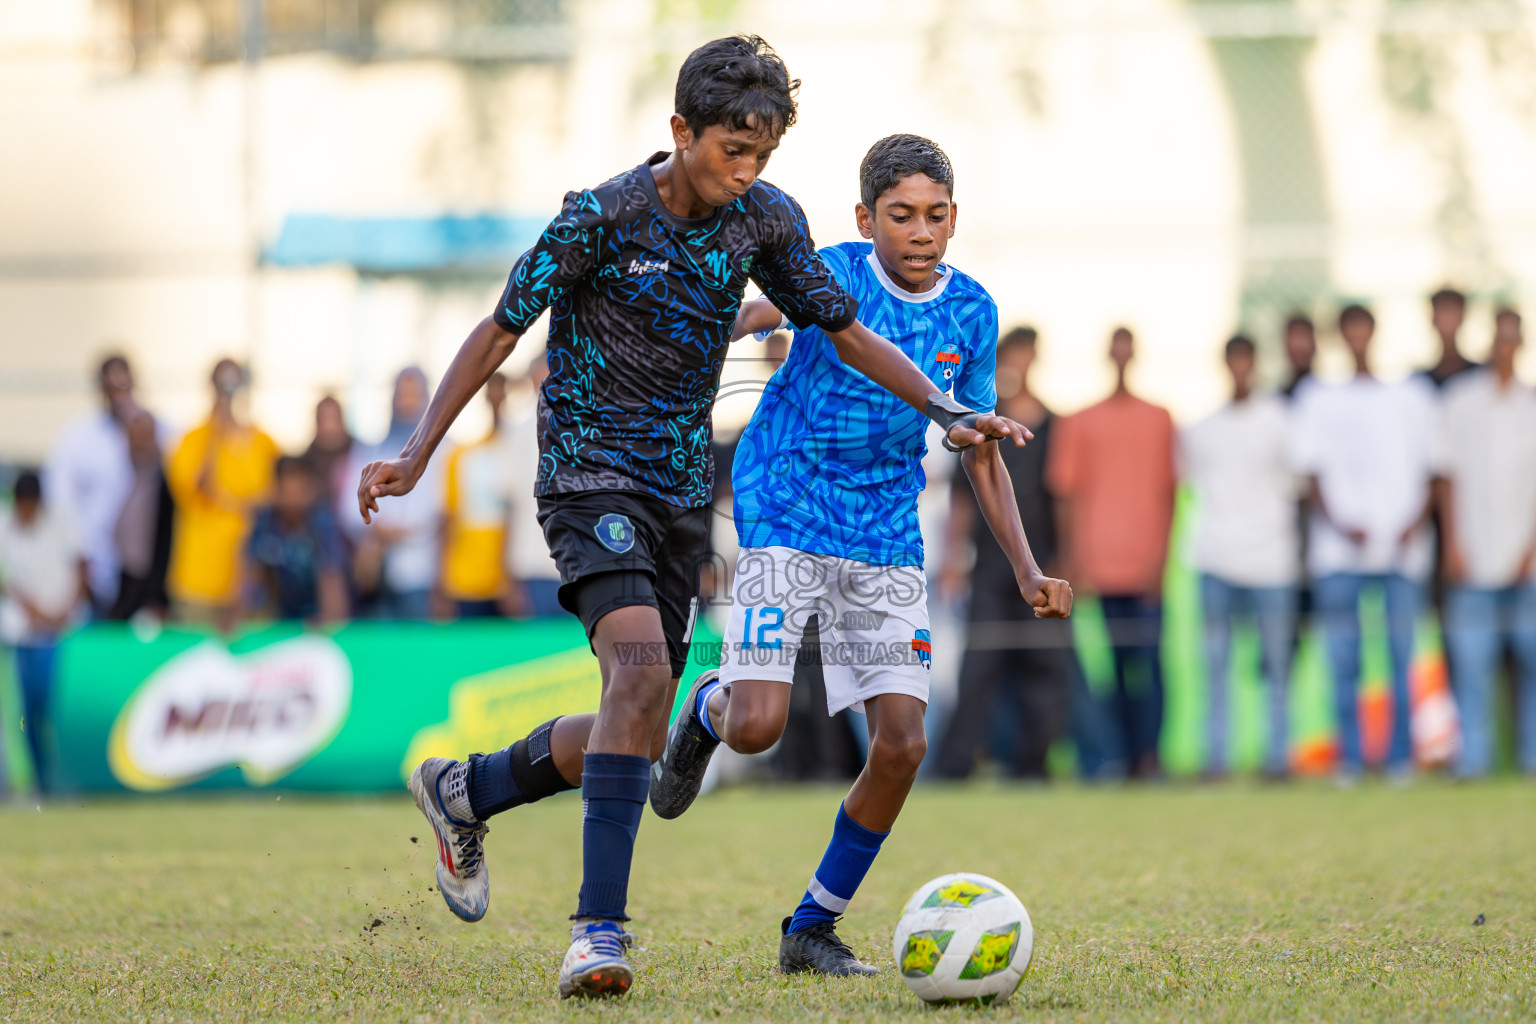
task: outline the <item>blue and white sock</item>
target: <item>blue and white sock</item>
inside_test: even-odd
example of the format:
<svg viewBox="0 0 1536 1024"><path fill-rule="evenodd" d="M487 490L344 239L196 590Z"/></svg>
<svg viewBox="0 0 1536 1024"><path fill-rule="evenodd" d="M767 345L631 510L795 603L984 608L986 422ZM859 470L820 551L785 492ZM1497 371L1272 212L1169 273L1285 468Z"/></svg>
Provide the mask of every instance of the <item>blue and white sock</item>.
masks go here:
<svg viewBox="0 0 1536 1024"><path fill-rule="evenodd" d="M802 900L795 910L788 928L788 933L798 932L817 924L832 921L844 912L871 866L883 842L889 834L874 832L856 823L841 805L836 818L832 839Z"/></svg>
<svg viewBox="0 0 1536 1024"><path fill-rule="evenodd" d="M583 764L583 879L576 916L626 920L627 890L636 835L649 790L651 762L648 757L611 753L586 753Z"/></svg>
<svg viewBox="0 0 1536 1024"><path fill-rule="evenodd" d="M718 678L699 689L693 711L697 721L711 737L719 742L720 738L710 718L708 707L711 699L715 693L723 690L727 692L729 684Z"/></svg>

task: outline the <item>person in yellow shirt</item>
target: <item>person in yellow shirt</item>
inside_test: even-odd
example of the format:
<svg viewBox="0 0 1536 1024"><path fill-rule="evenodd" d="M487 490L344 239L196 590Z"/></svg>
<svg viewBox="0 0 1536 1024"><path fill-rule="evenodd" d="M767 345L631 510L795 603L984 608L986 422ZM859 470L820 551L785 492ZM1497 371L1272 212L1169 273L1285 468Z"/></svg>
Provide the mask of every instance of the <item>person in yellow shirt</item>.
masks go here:
<svg viewBox="0 0 1536 1024"><path fill-rule="evenodd" d="M511 467L502 431L503 409L507 395L507 377L497 372L488 381L484 391L492 413L492 430L481 441L454 449L445 467L445 497L442 523L441 592L462 618L514 613L512 592L505 564L512 481Z"/></svg>
<svg viewBox="0 0 1536 1024"><path fill-rule="evenodd" d="M167 585L174 618L183 623L214 626L226 631L233 627L240 596L242 552L256 509L271 499L273 468L280 451L271 436L241 420L235 403L248 384L245 368L230 359L217 362L211 377L215 395L210 419L187 434L169 460L166 475L177 509Z"/></svg>

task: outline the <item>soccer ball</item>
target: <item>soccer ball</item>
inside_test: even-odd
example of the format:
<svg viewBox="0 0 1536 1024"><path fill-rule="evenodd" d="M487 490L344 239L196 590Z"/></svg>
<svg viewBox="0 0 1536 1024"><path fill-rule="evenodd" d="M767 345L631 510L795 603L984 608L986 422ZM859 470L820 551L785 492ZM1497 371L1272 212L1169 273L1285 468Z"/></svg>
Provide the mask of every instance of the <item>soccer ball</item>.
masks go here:
<svg viewBox="0 0 1536 1024"><path fill-rule="evenodd" d="M1013 994L1032 962L1033 928L1025 907L1008 888L988 876L959 872L937 878L920 887L906 905L894 936L895 965L911 989L929 1003L969 1002L982 1005L1005 1002Z"/></svg>

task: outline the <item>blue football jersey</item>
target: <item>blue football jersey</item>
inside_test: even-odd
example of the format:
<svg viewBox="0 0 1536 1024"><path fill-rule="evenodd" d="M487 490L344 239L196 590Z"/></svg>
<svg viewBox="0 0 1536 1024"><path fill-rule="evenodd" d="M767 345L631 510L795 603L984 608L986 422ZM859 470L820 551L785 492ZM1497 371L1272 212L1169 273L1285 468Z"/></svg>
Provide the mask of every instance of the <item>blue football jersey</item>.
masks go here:
<svg viewBox="0 0 1536 1024"><path fill-rule="evenodd" d="M771 378L736 451L733 469L734 509L739 541L743 547L781 546L881 565L922 566L924 556L916 502L926 482L920 463L926 452L926 417L842 362L826 332L813 326L798 330L787 360ZM837 281L858 301L860 320L904 350L933 381L936 392L952 392L958 402L983 413L996 408L995 367L998 324L995 302L976 281L946 265L940 282L926 293L912 294L893 284L867 243L845 243L819 250Z"/></svg>

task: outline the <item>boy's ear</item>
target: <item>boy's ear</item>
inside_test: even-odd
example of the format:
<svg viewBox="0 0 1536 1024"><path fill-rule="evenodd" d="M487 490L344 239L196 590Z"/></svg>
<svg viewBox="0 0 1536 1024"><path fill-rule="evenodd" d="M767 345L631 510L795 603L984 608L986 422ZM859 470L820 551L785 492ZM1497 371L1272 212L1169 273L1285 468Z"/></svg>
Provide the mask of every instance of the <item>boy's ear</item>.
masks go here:
<svg viewBox="0 0 1536 1024"><path fill-rule="evenodd" d="M861 202L855 205L855 217L857 227L861 236L866 239L872 238L873 232L873 212Z"/></svg>
<svg viewBox="0 0 1536 1024"><path fill-rule="evenodd" d="M950 215L948 219L948 236L952 238L955 232L958 215L958 204L952 200L950 207Z"/></svg>
<svg viewBox="0 0 1536 1024"><path fill-rule="evenodd" d="M685 151L690 148L693 138L693 134L685 118L675 112L670 119L670 125L675 149Z"/></svg>

